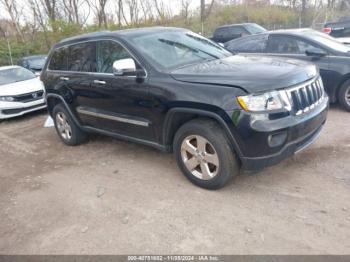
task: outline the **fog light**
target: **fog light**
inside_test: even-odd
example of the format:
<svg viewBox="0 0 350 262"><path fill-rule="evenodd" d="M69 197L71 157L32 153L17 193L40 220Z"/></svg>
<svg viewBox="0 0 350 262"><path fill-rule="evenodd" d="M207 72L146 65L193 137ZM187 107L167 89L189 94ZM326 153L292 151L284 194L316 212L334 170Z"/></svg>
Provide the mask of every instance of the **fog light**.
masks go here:
<svg viewBox="0 0 350 262"><path fill-rule="evenodd" d="M274 134L268 136L268 143L270 147L276 147L282 145L286 141L287 137L287 131L284 131Z"/></svg>

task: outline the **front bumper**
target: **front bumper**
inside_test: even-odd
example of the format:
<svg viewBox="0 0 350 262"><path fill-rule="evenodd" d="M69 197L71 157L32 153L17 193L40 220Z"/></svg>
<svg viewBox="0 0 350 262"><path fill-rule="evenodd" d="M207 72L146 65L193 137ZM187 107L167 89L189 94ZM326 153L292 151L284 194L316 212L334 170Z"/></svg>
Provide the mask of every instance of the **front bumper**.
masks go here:
<svg viewBox="0 0 350 262"><path fill-rule="evenodd" d="M239 121L236 121L235 136L240 147L242 155L240 157L243 169L250 170L256 170L276 164L309 146L316 140L320 133L322 128L326 121L328 110L328 97L324 98L322 103L311 111L298 116L292 115L273 120L256 117L242 111ZM278 143L271 143L271 137L274 137Z"/></svg>
<svg viewBox="0 0 350 262"><path fill-rule="evenodd" d="M20 102L0 102L0 119L5 119L23 115L27 113L46 108L46 104L44 98L43 98L30 102L24 102L26 103Z"/></svg>

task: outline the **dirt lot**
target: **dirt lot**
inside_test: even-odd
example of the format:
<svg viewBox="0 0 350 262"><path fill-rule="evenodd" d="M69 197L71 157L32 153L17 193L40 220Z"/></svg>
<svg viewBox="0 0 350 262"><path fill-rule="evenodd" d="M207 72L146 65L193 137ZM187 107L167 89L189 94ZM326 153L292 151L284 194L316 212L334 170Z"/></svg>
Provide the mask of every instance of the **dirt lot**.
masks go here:
<svg viewBox="0 0 350 262"><path fill-rule="evenodd" d="M276 166L255 174L242 174L221 191L207 191L194 186L185 179L178 169L172 155L162 153L150 148L95 135L87 144L77 147L67 147L60 142L53 128L42 128L47 115L43 112L0 123L0 253L7 254L178 254L208 253L213 254L313 254L326 253L341 254L350 253L350 114L332 107L325 129L317 142L306 150Z"/></svg>

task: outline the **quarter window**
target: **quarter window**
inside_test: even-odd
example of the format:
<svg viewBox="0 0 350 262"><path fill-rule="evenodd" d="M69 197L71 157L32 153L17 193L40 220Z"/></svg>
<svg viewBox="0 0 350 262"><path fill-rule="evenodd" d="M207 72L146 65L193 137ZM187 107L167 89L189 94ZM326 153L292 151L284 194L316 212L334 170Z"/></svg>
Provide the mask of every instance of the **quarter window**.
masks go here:
<svg viewBox="0 0 350 262"><path fill-rule="evenodd" d="M118 60L122 59L131 58L131 57L127 50L122 46L114 41L107 40L105 41L99 41L97 45L97 72L104 73L112 73L113 71L113 63Z"/></svg>

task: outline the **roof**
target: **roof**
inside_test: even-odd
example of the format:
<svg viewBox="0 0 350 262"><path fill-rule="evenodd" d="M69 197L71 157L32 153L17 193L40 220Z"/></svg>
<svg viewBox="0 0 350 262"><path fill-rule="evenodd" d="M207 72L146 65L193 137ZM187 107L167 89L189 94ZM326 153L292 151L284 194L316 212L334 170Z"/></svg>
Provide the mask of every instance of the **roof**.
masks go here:
<svg viewBox="0 0 350 262"><path fill-rule="evenodd" d="M218 25L217 30L219 28L223 28L237 26L242 26L255 24L257 23L241 23L239 24L230 24L219 26Z"/></svg>
<svg viewBox="0 0 350 262"><path fill-rule="evenodd" d="M296 35L300 35L305 36L305 33L312 31L316 31L310 28L300 28L298 29L287 29L271 31L270 30L269 34L281 34Z"/></svg>
<svg viewBox="0 0 350 262"><path fill-rule="evenodd" d="M12 65L10 66L4 66L0 67L0 71L4 70L18 68L22 68L20 66Z"/></svg>
<svg viewBox="0 0 350 262"><path fill-rule="evenodd" d="M59 42L59 44L64 43L77 41L81 40L85 40L89 38L105 37L112 36L128 37L131 36L145 35L158 32L164 31L175 30L173 31L182 30L186 30L182 28L168 27L146 27L144 28L137 28L129 29L114 31L101 31L90 33L80 35L64 39Z"/></svg>

